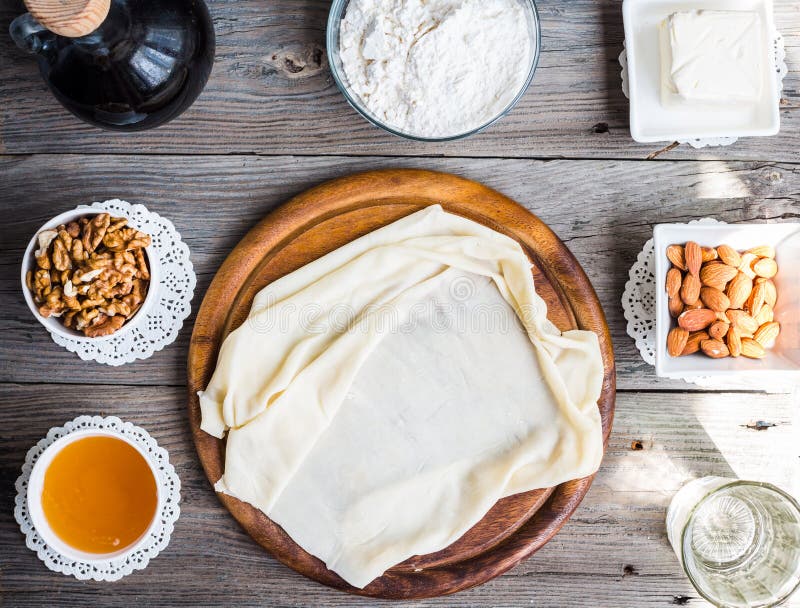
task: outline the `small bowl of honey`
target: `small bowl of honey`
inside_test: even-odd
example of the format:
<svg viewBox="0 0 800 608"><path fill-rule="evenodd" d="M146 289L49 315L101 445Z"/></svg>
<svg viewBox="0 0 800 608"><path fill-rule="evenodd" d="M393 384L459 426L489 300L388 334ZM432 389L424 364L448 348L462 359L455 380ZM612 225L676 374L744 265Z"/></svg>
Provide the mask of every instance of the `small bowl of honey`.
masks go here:
<svg viewBox="0 0 800 608"><path fill-rule="evenodd" d="M65 435L46 448L36 462L31 473L27 493L28 508L33 525L46 544L64 556L78 561L94 563L123 558L139 549L156 527L163 497L159 486L157 472L147 455L127 437L106 429L86 429Z"/></svg>

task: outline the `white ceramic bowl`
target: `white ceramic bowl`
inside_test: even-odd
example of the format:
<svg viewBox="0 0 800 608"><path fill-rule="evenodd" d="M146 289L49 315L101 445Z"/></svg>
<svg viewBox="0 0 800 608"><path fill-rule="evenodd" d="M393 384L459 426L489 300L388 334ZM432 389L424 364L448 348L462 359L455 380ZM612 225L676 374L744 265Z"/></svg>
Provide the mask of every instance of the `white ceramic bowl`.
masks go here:
<svg viewBox="0 0 800 608"><path fill-rule="evenodd" d="M771 0L624 0L622 6L625 36L630 106L630 127L632 138L638 142L683 141L708 138L776 135L780 127L779 101L780 93L771 52L776 34ZM661 58L659 24L675 12L695 9L754 11L760 15L764 48L762 77L763 83L761 98L756 103L719 106L665 106L661 101Z"/></svg>
<svg viewBox="0 0 800 608"><path fill-rule="evenodd" d="M46 544L62 555L71 559L89 563L98 563L123 558L139 549L156 527L163 500L163 494L156 469L147 454L125 436L107 429L87 429L70 433L51 444L38 458L32 470L29 480L27 492L27 500L30 517L35 528ZM63 542L52 529L46 519L42 505L42 495L45 473L55 456L66 446L85 437L111 437L122 440L136 449L143 457L150 468L156 483L157 493L157 504L154 516L147 529L134 543L113 553L100 554L83 552Z"/></svg>
<svg viewBox="0 0 800 608"><path fill-rule="evenodd" d="M145 248L148 260L148 265L151 277L147 294L142 305L135 315L124 324L119 330L107 336L93 337L87 337L83 333L67 327L61 322L60 318L52 317L45 318L40 313L26 282L27 270L36 270L36 263L34 253L38 248L38 236L42 231L55 228L61 224L65 224L82 217L98 215L104 211L89 206L81 206L73 210L62 213L39 228L33 236L25 251L21 268L21 280L23 293L29 308L38 321L53 333L74 340L88 342L104 341L124 334L132 329L145 318L147 312L157 300L160 284L160 263L158 254L153 244Z"/></svg>
<svg viewBox="0 0 800 608"><path fill-rule="evenodd" d="M656 274L656 372L659 377L680 378L718 376L751 376L762 377L766 374L797 374L800 370L800 224L796 223L772 224L662 224L654 228ZM692 240L704 247L715 247L726 243L738 251L761 245L774 245L779 271L774 280L778 293L778 299L774 310L775 318L781 325L781 333L773 348L767 350L767 356L759 361L742 357L734 358L712 359L700 353L681 357L671 357L666 350L667 333L676 325L669 313L665 283L670 264L666 256L666 248L672 244L683 244Z"/></svg>

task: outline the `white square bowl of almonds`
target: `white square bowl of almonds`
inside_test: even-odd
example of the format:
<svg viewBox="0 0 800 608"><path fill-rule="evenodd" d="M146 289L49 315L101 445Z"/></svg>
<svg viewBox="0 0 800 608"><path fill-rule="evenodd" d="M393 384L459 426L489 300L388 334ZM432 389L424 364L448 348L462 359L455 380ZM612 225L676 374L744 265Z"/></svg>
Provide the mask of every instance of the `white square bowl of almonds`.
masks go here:
<svg viewBox="0 0 800 608"><path fill-rule="evenodd" d="M24 254L21 273L23 291L27 304L38 321L54 334L81 341L107 340L131 330L143 319L157 297L160 278L160 263L150 236L133 227L127 218L116 217L92 207L79 207L55 217L40 228L32 238Z"/></svg>
<svg viewBox="0 0 800 608"><path fill-rule="evenodd" d="M659 377L682 378L717 376L751 376L762 377L766 374L800 373L800 223L772 224L661 224L654 228L656 264L656 370Z"/></svg>

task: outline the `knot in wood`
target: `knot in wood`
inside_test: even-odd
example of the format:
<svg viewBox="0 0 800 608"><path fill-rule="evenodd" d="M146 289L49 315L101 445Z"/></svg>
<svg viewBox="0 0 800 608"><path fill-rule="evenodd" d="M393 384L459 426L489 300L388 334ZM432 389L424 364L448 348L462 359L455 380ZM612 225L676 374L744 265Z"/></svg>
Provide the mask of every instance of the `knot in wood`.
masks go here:
<svg viewBox="0 0 800 608"><path fill-rule="evenodd" d="M282 49L269 56L268 62L277 72L290 79L295 79L311 77L321 72L325 63L325 51L316 44L308 44L296 49Z"/></svg>

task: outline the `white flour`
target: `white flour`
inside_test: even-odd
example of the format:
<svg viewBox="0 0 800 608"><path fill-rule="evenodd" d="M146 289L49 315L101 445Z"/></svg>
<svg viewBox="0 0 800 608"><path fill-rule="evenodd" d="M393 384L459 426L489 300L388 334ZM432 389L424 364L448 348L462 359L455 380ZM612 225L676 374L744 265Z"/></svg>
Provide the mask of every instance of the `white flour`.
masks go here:
<svg viewBox="0 0 800 608"><path fill-rule="evenodd" d="M461 134L481 126L498 114L511 102L525 83L534 51L529 34L527 11L518 0L351 0L340 28L340 51L343 67L350 89L377 119L405 133L422 137L443 137Z"/></svg>

